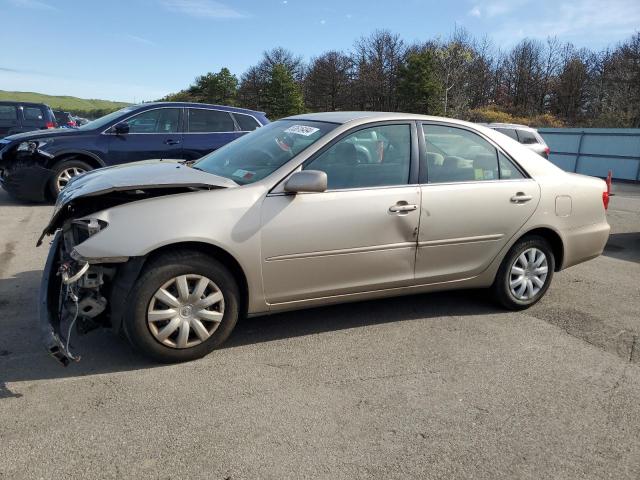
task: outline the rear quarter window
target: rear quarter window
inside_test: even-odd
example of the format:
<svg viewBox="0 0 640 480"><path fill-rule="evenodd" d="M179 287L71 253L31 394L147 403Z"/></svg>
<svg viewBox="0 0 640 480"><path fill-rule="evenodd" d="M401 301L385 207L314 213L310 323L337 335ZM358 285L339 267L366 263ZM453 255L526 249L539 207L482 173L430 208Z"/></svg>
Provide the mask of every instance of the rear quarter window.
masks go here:
<svg viewBox="0 0 640 480"><path fill-rule="evenodd" d="M23 126L41 126L46 123L45 116L43 109L39 107L30 106L26 106L22 108L23 114Z"/></svg>
<svg viewBox="0 0 640 480"><path fill-rule="evenodd" d="M535 144L539 143L537 138L533 132L525 130L517 130L517 132L518 138L520 143L525 144Z"/></svg>
<svg viewBox="0 0 640 480"><path fill-rule="evenodd" d="M257 120L253 117L249 115L244 114L234 113L234 116L239 126L241 131L253 131L261 126Z"/></svg>
<svg viewBox="0 0 640 480"><path fill-rule="evenodd" d="M189 109L188 132L191 133L206 133L227 132L231 132L235 131L235 125L229 112L225 112L217 110L195 109Z"/></svg>
<svg viewBox="0 0 640 480"><path fill-rule="evenodd" d="M518 137L515 130L514 129L500 128L496 128L495 130L508 136L517 141L519 141Z"/></svg>

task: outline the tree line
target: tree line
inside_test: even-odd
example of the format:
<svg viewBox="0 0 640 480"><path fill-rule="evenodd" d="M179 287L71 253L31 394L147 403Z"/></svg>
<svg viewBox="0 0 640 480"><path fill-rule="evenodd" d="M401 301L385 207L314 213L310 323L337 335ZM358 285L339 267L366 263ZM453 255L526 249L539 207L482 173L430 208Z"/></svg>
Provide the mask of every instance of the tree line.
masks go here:
<svg viewBox="0 0 640 480"><path fill-rule="evenodd" d="M251 67L238 78L226 68L197 77L191 86L164 99L171 101L188 101L232 105L263 111L272 119L309 111L363 110L396 111L455 117L475 121L492 121L525 123L536 126L640 127L640 31L615 46L596 51L560 42L556 37L545 40L524 39L509 50L496 49L488 38L475 38L463 29L456 29L447 39L431 39L421 43L407 43L398 35L386 30L379 30L356 41L350 51L328 51L306 62L299 56L281 47L264 52L259 63Z"/></svg>

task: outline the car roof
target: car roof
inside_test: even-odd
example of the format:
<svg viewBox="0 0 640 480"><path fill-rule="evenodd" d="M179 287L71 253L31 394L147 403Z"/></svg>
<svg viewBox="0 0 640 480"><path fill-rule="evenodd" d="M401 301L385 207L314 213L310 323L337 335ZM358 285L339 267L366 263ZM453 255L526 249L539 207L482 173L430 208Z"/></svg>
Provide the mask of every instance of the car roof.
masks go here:
<svg viewBox="0 0 640 480"><path fill-rule="evenodd" d="M151 102L135 105L130 105L133 107L153 107L164 106L185 107L208 108L213 108L231 112L243 113L264 114L264 112L241 108L223 105L211 104L192 102Z"/></svg>
<svg viewBox="0 0 640 480"><path fill-rule="evenodd" d="M477 127L477 124L446 117L440 117L408 113L388 112L356 111L341 111L339 112L332 112L310 113L297 115L284 118L283 120L298 120L319 121L338 124L355 123L366 123L378 121L393 121L406 120L429 121L435 121Z"/></svg>
<svg viewBox="0 0 640 480"><path fill-rule="evenodd" d="M4 100L0 100L0 104L7 105L20 105L44 107L51 108L47 105L42 103L31 102L17 101Z"/></svg>

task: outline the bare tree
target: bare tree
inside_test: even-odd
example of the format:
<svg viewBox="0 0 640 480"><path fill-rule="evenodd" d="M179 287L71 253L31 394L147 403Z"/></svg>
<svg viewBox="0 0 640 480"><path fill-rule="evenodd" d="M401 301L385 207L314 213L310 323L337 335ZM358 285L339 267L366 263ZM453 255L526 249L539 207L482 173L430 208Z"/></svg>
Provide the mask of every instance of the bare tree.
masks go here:
<svg viewBox="0 0 640 480"><path fill-rule="evenodd" d="M398 106L397 86L398 78L398 70L404 59L406 48L402 39L397 35L385 30L378 30L368 37L361 38L355 45L354 58L357 74L356 82L357 86L359 107L364 110L380 110L395 111Z"/></svg>
<svg viewBox="0 0 640 480"><path fill-rule="evenodd" d="M353 62L350 56L338 51L330 51L312 60L305 79L305 97L307 107L315 111L327 111L344 110L353 107L352 94Z"/></svg>
<svg viewBox="0 0 640 480"><path fill-rule="evenodd" d="M438 59L444 92L443 105L444 115L460 115L468 106L468 92L466 83L468 79L468 70L474 59L474 52L470 44L469 34L464 29L456 28L451 38L447 42L440 45L436 51L436 58Z"/></svg>

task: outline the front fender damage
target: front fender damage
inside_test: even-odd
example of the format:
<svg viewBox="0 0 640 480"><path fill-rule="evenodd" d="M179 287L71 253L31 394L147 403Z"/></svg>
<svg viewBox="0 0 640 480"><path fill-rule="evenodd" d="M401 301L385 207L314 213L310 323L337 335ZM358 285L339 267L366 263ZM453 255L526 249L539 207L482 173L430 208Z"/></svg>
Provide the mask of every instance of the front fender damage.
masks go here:
<svg viewBox="0 0 640 480"><path fill-rule="evenodd" d="M62 233L58 230L53 238L41 280L38 308L39 312L38 319L43 342L50 355L65 367L72 361L78 361L79 357L74 356L69 350L69 330L65 335L62 331L61 319L59 315L62 284L57 272L60 265L62 252L61 241Z"/></svg>
<svg viewBox="0 0 640 480"><path fill-rule="evenodd" d="M106 315L110 279L114 279L117 268L113 265L93 265L81 260L73 259L65 243L65 232L59 229L54 235L42 277L39 296L39 325L44 344L50 355L65 367L73 361L79 361L80 357L70 350L70 338L73 330L79 333L86 333L100 326L106 326L108 319Z"/></svg>
<svg viewBox="0 0 640 480"><path fill-rule="evenodd" d="M82 258L75 248L90 237L109 227L108 219L101 212L133 202L146 201L162 196L177 195L238 186L234 181L189 168L178 162L149 161L130 166L108 168L87 173L73 178L58 197L51 219L43 231L37 245L48 235L54 235L42 279L39 300L39 323L46 348L55 359L65 366L80 359L70 349L70 337L74 328L79 333L85 333L98 327L112 327L117 333L121 331L129 295L146 259L144 256L124 257L120 256L93 258ZM135 177L134 182L126 179Z"/></svg>

